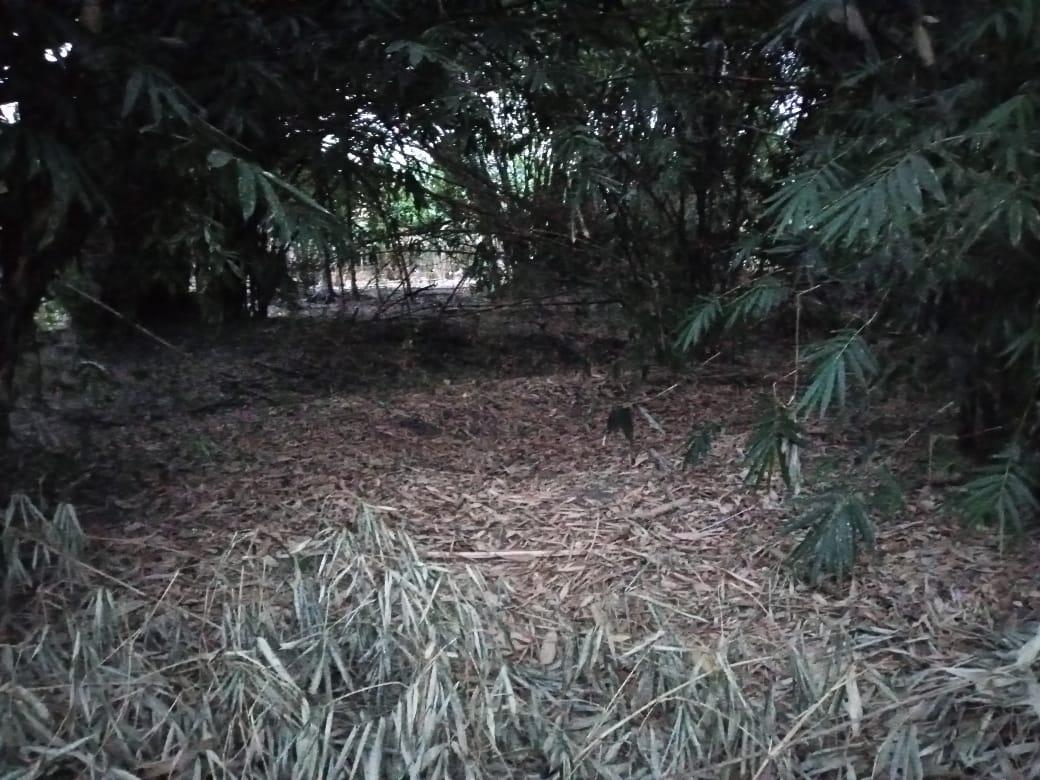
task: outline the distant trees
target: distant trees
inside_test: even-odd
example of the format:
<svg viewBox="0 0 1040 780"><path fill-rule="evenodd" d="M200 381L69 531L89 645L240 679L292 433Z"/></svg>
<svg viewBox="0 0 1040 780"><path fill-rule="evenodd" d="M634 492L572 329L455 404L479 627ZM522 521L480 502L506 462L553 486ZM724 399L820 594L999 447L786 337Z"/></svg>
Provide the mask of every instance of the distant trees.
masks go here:
<svg viewBox="0 0 1040 780"><path fill-rule="evenodd" d="M293 243L342 243L346 231L341 209L316 203L313 182L335 180L335 198L346 181L363 196L381 197L391 154L406 141L399 119L421 95L404 96L405 72L386 50L400 11L351 3L174 2L149 4L110 1L40 3L14 0L0 7L0 100L9 118L0 128L0 415L4 427L13 401L13 365L38 305L57 275L72 265L91 294L133 318L147 314L161 318L195 309L220 320L264 313L285 273L286 247ZM408 15L419 26L433 12Z"/></svg>

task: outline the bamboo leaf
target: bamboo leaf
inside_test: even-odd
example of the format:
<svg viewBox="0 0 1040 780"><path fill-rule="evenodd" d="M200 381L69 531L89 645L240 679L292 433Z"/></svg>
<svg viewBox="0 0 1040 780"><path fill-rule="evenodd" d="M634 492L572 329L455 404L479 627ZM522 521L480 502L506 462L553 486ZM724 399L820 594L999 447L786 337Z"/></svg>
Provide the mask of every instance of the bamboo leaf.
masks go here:
<svg viewBox="0 0 1040 780"><path fill-rule="evenodd" d="M257 190L254 168L238 159L237 163L238 183L238 195L242 211L243 219L248 220L253 214L256 208L257 198Z"/></svg>
<svg viewBox="0 0 1040 780"><path fill-rule="evenodd" d="M125 91L121 114L124 118L128 117L136 105L145 82L145 72L139 68L132 73L127 83Z"/></svg>
<svg viewBox="0 0 1040 780"><path fill-rule="evenodd" d="M216 169L224 166L235 159L233 155L224 150L218 149L214 149L208 154L207 161L210 167L211 168Z"/></svg>
<svg viewBox="0 0 1040 780"><path fill-rule="evenodd" d="M827 341L808 347L804 354L804 361L814 368L812 378L798 404L799 411L824 417L834 402L841 408L846 407L848 396L848 381L850 369L857 388L864 390L877 374L878 367L866 343L857 331L842 331Z"/></svg>

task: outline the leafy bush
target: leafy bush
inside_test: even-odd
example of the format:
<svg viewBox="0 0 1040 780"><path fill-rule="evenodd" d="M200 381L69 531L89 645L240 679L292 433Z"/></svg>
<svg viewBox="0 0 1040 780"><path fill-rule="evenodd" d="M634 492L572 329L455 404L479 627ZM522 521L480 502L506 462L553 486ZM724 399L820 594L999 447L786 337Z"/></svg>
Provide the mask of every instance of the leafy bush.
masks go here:
<svg viewBox="0 0 1040 780"><path fill-rule="evenodd" d="M755 487L769 486L775 474L779 473L784 483L791 489L797 491L801 484L801 450L808 446L803 427L788 407L774 401L766 410L751 435L745 456L745 462L747 469L745 481Z"/></svg>
<svg viewBox="0 0 1040 780"><path fill-rule="evenodd" d="M972 524L995 528L1001 543L1026 526L1038 508L1034 467L1027 463L1040 449L1040 340L1037 315L1040 281L1035 260L1040 241L1040 193L1035 149L1040 138L1040 99L1036 79L1040 17L1031 0L979 5L960 1L943 4L941 19L893 15L867 3L834 3L806 0L791 6L768 47L790 58L789 78L801 80L789 133L780 133L791 156L759 203L756 218L732 248L739 281L724 292L702 293L688 310L678 330L676 346L684 352L723 334L774 323L777 311L792 310L794 347L791 363L794 391L789 402L776 401L747 444L750 483L765 486L777 472L793 490L822 479L800 470L799 449L809 444L801 426L848 408L859 397L884 392L886 379L900 374L899 360L916 363L927 391L937 393L958 409L960 445L980 463L963 486L961 508ZM868 529L852 486L794 524L812 531L795 552L813 571L847 570ZM822 338L808 313L821 305L830 315ZM926 25L942 23L942 38L934 46ZM842 24L851 37L831 36Z"/></svg>
<svg viewBox="0 0 1040 780"><path fill-rule="evenodd" d="M0 537L0 563L5 600L14 592L39 584L41 579L56 575L60 577L70 577L75 575L75 563L84 548L85 538L73 508L66 504L60 505L52 518L47 518L25 495L16 495L11 501L5 512Z"/></svg>
<svg viewBox="0 0 1040 780"><path fill-rule="evenodd" d="M828 574L840 578L849 575L862 549L872 549L875 541L875 530L863 498L856 493L838 492L815 498L814 504L804 513L788 524L787 530L791 532L806 530L806 534L789 555L791 564L805 568L810 578L815 582Z"/></svg>
<svg viewBox="0 0 1040 780"><path fill-rule="evenodd" d="M703 461L710 453L715 439L721 428L720 424L713 422L706 422L697 426L692 430L683 447L683 466L687 468L694 467Z"/></svg>
<svg viewBox="0 0 1040 780"><path fill-rule="evenodd" d="M962 488L961 507L969 522L977 526L989 525L997 527L1002 548L1008 534L1020 534L1035 517L1040 508L1036 495L1037 483L1035 462L1019 449L1012 447L992 459L991 463L978 469L973 479Z"/></svg>

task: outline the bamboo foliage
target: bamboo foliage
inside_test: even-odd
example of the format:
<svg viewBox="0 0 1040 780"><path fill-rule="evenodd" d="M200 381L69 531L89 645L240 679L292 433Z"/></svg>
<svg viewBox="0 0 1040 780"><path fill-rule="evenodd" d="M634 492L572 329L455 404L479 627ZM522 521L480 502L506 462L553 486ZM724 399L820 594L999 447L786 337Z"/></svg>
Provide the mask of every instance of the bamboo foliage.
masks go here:
<svg viewBox="0 0 1040 780"><path fill-rule="evenodd" d="M833 773L933 776L978 768L988 772L996 759L1028 775L1036 767L1040 729L1032 677L1040 650L1040 637L1016 636L1014 653L983 647L970 658L898 677L869 665L876 639L821 654L796 636L781 657L747 658L738 635L715 649L683 644L656 625L622 645L610 637L613 626L601 622L579 632L560 624L534 660L518 656L500 622L493 591L476 571L454 573L426 561L410 539L362 506L352 532L328 527L278 553L264 552L257 535L242 535L214 571L215 579L201 600L180 604L170 593L154 598L98 583L74 556L76 532L69 508L48 519L21 497L12 508L28 517L35 542L63 552L35 571L48 578L50 598L65 594L66 613L55 622L43 621L0 653L0 769L6 778L46 777L61 773L129 778L168 776L423 778L554 776L565 778L739 777L821 777ZM837 512L857 524L863 509L845 502ZM758 674L777 665L792 669L786 677Z"/></svg>

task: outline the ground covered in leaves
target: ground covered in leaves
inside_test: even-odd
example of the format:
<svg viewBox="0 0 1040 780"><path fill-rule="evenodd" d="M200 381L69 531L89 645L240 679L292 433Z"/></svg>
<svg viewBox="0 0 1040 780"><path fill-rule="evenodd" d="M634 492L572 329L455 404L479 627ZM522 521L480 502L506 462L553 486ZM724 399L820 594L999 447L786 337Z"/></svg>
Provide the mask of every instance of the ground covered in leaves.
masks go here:
<svg viewBox="0 0 1040 780"><path fill-rule="evenodd" d="M876 716L876 754L899 710L899 692L916 675L974 667L978 654L1002 649L1011 655L1035 633L1040 610L1040 544L1030 537L1001 553L991 533L967 530L946 512L946 488L926 472L939 423L920 399L894 398L872 413L871 425L817 431L804 468L854 469L869 437L871 457L890 457L904 487L904 509L879 526L877 554L857 568L850 583L810 586L784 570L784 557L795 541L781 531L794 510L779 485L752 492L742 483L742 453L763 395L784 378L784 362L775 350L758 349L739 359L718 357L678 374L622 361L623 338L567 313L524 310L461 316L439 324L409 320L358 323L335 318L272 322L211 337L175 333L168 348L142 341L118 347L65 342L40 358L38 397L17 420L25 447L14 455L3 492L22 490L42 506L74 501L88 535L87 562L116 590L153 594L189 610L211 608L213 571L247 537L249 560L276 560L331 529L356 530L359 504L367 504L385 526L414 540L420 558L478 583L507 635L509 662L548 670L567 663L567 638L610 623L609 641L621 657L662 643L709 656L739 643L745 670L767 686L792 674L785 658L830 657L840 645L860 676L846 676L803 710L838 707L861 742L861 723ZM681 456L689 434L709 422L716 431L708 455L686 469ZM1040 745L1027 741L1018 754L1001 755L999 775L1040 765ZM605 431L612 408L636 403L634 441ZM757 757L798 743L809 722L789 712L784 730ZM1040 685L1018 699L1030 738L1040 735ZM785 776L786 770L752 761L760 777ZM976 755L999 760L980 730ZM798 771L818 775L844 766L833 761Z"/></svg>

